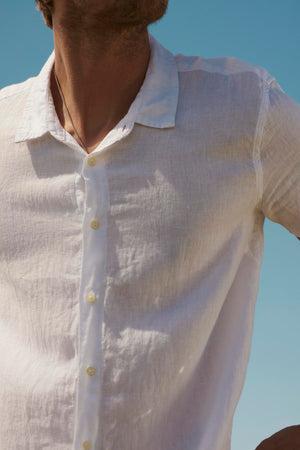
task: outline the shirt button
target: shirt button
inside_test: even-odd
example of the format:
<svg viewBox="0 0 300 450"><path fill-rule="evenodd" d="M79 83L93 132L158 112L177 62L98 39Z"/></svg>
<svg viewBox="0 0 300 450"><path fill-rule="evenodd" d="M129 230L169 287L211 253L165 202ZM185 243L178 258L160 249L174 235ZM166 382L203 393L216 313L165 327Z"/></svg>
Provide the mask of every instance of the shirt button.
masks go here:
<svg viewBox="0 0 300 450"><path fill-rule="evenodd" d="M98 229L99 227L99 222L95 220L93 220L92 222L91 220L90 227L94 229Z"/></svg>
<svg viewBox="0 0 300 450"><path fill-rule="evenodd" d="M86 450L90 450L92 446L90 442L89 441L85 441L82 443L82 447Z"/></svg>
<svg viewBox="0 0 300 450"><path fill-rule="evenodd" d="M96 371L94 367L88 367L86 371L88 375L92 376L94 375Z"/></svg>
<svg viewBox="0 0 300 450"><path fill-rule="evenodd" d="M88 158L87 161L90 166L92 166L96 165L96 158L92 156Z"/></svg>
<svg viewBox="0 0 300 450"><path fill-rule="evenodd" d="M87 297L87 301L91 303L94 303L95 301L95 294L93 293L89 293Z"/></svg>

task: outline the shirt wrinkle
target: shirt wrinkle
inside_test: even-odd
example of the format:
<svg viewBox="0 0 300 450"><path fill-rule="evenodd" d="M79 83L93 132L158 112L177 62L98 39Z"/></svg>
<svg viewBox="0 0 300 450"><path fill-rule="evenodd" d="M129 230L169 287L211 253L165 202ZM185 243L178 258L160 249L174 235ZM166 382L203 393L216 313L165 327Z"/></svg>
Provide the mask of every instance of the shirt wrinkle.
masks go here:
<svg viewBox="0 0 300 450"><path fill-rule="evenodd" d="M55 55L53 51L37 76L0 90L0 202L3 206L0 217L0 447L9 450L213 450L230 450L233 419L244 384L250 353L264 242L265 217L283 226L291 233L300 235L300 106L281 89L276 79L263 68L232 57L205 58L172 53L149 33L151 56L143 84L127 113L89 155L61 125L57 116L49 84Z"/></svg>

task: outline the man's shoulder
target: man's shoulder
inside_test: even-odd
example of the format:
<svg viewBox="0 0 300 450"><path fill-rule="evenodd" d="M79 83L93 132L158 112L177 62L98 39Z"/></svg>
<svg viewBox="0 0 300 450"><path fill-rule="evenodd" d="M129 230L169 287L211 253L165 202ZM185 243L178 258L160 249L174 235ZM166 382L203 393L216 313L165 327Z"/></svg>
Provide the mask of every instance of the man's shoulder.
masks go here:
<svg viewBox="0 0 300 450"><path fill-rule="evenodd" d="M35 77L31 77L21 82L5 86L0 89L0 108L2 103L9 99L11 101L15 100L14 99L14 98L26 96L27 92L28 92Z"/></svg>
<svg viewBox="0 0 300 450"><path fill-rule="evenodd" d="M21 119L28 96L33 78L34 77L26 79L25 81L19 83L8 85L0 89L0 141L10 139L15 135L19 122Z"/></svg>
<svg viewBox="0 0 300 450"><path fill-rule="evenodd" d="M214 74L227 75L245 74L247 75L252 74L256 75L257 81L269 83L274 77L270 74L266 68L232 56L224 56L209 58L205 58L199 55L191 56L179 53L175 55L174 54L177 66L179 72L199 72L199 76L201 76L201 72L206 72Z"/></svg>
<svg viewBox="0 0 300 450"><path fill-rule="evenodd" d="M8 85L0 89L0 133L2 138L3 134L8 130L12 131L17 124L19 119L23 112L30 89L32 83L33 77L31 77L22 82L14 84Z"/></svg>

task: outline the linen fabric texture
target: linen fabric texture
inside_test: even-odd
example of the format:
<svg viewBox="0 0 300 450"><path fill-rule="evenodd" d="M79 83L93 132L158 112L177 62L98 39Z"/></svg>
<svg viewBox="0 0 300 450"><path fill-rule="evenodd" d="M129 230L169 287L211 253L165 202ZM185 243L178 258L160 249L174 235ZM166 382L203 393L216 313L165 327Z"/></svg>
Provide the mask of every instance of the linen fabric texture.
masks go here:
<svg viewBox="0 0 300 450"><path fill-rule="evenodd" d="M150 32L151 57L143 84L125 116L89 155L61 125L57 116L49 84L55 57L54 49L39 74L23 82L5 87L0 92L0 238L0 448L8 450L230 450L233 418L243 387L249 358L264 243L264 222L266 217L284 227L295 236L300 236L300 105L283 91L276 80L266 69L232 57L208 58L171 53Z"/></svg>

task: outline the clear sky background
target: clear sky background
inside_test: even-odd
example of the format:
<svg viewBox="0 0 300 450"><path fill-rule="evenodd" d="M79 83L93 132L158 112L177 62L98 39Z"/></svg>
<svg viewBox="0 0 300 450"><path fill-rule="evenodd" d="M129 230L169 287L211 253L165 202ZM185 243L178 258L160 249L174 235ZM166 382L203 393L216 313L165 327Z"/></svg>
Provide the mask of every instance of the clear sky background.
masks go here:
<svg viewBox="0 0 300 450"><path fill-rule="evenodd" d="M300 242L285 228L266 219L264 228L265 238L264 253L256 311L251 354L244 388L235 414L232 439L232 450L253 450L262 440L283 428L300 423L300 360L299 356L300 332L299 322L300 316ZM206 57L233 56L256 65L265 67L277 80L286 93L300 104L300 0L170 0L166 16L159 22L150 26L149 30L170 52ZM38 74L53 49L52 31L46 27L39 12L35 10L35 0L0 0L1 11L0 24L0 88L13 83L18 83Z"/></svg>

